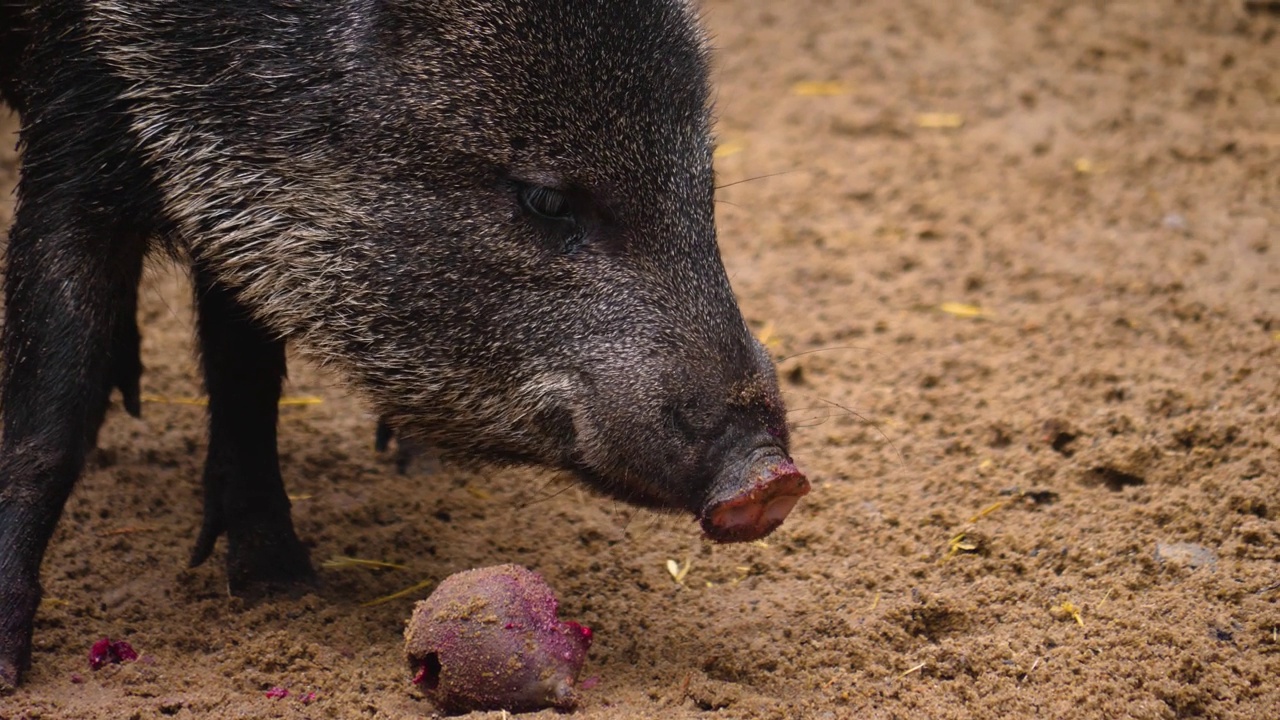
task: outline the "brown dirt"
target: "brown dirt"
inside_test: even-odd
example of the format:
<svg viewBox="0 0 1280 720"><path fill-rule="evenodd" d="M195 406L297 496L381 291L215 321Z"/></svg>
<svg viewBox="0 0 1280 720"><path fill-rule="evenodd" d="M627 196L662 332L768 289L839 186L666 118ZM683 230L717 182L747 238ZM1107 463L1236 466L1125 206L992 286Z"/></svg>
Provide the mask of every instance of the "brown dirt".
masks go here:
<svg viewBox="0 0 1280 720"><path fill-rule="evenodd" d="M400 636L414 597L365 608L362 602L467 568L514 561L541 571L562 596L564 614L597 629L586 674L601 679L578 714L583 718L802 717L1280 718L1280 37L1280 16L1244 2L905 2L711 1L706 12L718 49L722 181L785 173L723 188L720 213L725 259L749 321L772 339L793 410L796 459L814 480L814 492L767 543L720 547L701 542L692 520L640 514L533 471L443 471L403 478L371 450L373 422L363 407L311 367L295 362L288 394L322 396L320 405L285 408L281 446L298 527L318 562L342 554L407 564L408 570L322 569L323 587L303 597L250 604L226 596L219 564L183 569L199 520L198 476L205 443L200 407L149 402L139 422L114 409L47 556L33 670L18 694L0 700L0 718L415 717L431 710L409 687ZM145 392L177 399L198 395L186 279L156 268L144 288ZM144 660L90 673L87 650L103 634L130 640ZM956 113L961 127L922 127L921 113ZM943 312L944 302L981 307L981 318ZM667 573L668 560L692 564L681 586ZM796 82L833 82L818 94L797 94ZM294 694L272 701L263 692L278 684Z"/></svg>

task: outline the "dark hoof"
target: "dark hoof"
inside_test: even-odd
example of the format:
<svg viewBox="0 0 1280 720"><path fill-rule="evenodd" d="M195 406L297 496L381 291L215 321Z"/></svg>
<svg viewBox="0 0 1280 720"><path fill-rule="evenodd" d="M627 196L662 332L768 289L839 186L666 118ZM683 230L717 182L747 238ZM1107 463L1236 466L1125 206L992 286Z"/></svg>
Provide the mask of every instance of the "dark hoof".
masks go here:
<svg viewBox="0 0 1280 720"><path fill-rule="evenodd" d="M227 582L232 595L244 597L289 592L301 585L314 585L316 577L307 549L297 538L291 526L268 530L261 526L245 529L234 528L227 531L228 545L226 564ZM217 539L223 532L220 521L205 521L188 567L195 567L203 563L211 554Z"/></svg>
<svg viewBox="0 0 1280 720"><path fill-rule="evenodd" d="M20 674L17 663L6 659L0 659L0 696L6 695L12 693L16 688L20 680Z"/></svg>
<svg viewBox="0 0 1280 720"><path fill-rule="evenodd" d="M116 384L122 395L122 404L126 412L131 416L135 418L141 418L141 403L140 382L136 379L129 382Z"/></svg>
<svg viewBox="0 0 1280 720"><path fill-rule="evenodd" d="M0 696L10 693L19 685L23 671L30 667L32 622L35 614L39 594L37 590L33 593L0 593L5 596L0 602L0 606L8 616L0 618Z"/></svg>
<svg viewBox="0 0 1280 720"><path fill-rule="evenodd" d="M228 587L233 595L247 597L268 594L288 593L304 585L315 585L316 575L310 561L309 552L296 537L291 527L279 532L265 533L259 530L243 533L229 533L227 568Z"/></svg>

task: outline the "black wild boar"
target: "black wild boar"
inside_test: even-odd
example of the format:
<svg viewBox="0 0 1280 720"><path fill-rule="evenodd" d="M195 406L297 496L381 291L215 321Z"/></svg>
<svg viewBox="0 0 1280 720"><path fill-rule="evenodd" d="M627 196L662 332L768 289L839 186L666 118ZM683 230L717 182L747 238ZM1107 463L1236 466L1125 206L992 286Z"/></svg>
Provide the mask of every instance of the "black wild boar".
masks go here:
<svg viewBox="0 0 1280 720"><path fill-rule="evenodd" d="M309 578L312 566L292 527L276 453L276 417L287 342L348 379L397 433L466 459L560 467L604 494L636 505L692 513L712 540L758 539L777 527L809 485L789 460L787 424L771 361L744 324L721 263L715 237L707 58L694 7L686 0L0 0L0 93L21 112L24 162L7 253L2 351L3 443L0 447L0 687L13 687L28 659L43 551L100 425L113 386L136 413L139 375L136 290L145 254L166 252L192 268L209 411L204 520L191 561L201 563L224 534L232 589Z"/></svg>

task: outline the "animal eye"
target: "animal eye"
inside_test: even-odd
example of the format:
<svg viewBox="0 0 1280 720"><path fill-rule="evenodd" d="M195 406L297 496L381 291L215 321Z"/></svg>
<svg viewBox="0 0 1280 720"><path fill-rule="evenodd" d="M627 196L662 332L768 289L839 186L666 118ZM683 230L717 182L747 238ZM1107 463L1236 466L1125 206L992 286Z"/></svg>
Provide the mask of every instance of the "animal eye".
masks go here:
<svg viewBox="0 0 1280 720"><path fill-rule="evenodd" d="M550 187L527 184L520 184L518 191L518 197L523 208L528 212L542 219L561 222L574 222L575 218L568 198L561 192Z"/></svg>

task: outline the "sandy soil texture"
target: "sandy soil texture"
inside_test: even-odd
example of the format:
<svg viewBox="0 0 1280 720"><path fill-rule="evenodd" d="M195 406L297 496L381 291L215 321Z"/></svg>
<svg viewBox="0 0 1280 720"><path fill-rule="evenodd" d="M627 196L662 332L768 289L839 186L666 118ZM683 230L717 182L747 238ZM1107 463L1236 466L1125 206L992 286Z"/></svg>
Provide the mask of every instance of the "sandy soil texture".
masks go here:
<svg viewBox="0 0 1280 720"><path fill-rule="evenodd" d="M432 709L410 686L401 633L419 591L372 607L365 602L468 568L515 561L541 572L562 597L562 614L596 629L585 676L598 678L578 718L1280 718L1280 17L1268 3L1173 1L708 0L704 12L717 44L719 215L725 261L748 319L777 356L793 420L796 458L815 490L767 542L726 547L704 543L691 519L654 516L590 496L563 478L535 471L426 468L406 477L372 450L373 419L335 380L295 361L287 394L322 401L284 407L280 445L298 528L318 563L343 555L400 563L405 569L321 568L322 586L305 596L249 604L227 596L219 562L184 569L199 521L204 409L178 401L199 396L187 279L157 264L142 291L146 403L141 421L114 408L45 561L33 670L17 694L0 699L0 718L419 717ZM90 672L87 650L101 636L128 639L143 658ZM14 176L10 120L0 178L6 198Z"/></svg>

